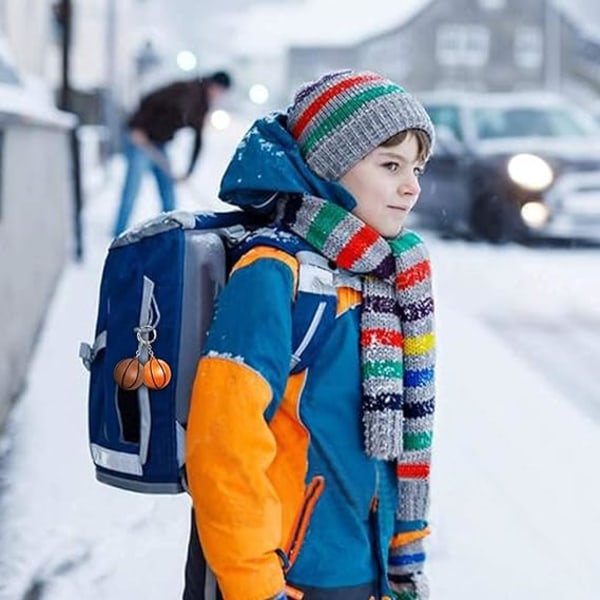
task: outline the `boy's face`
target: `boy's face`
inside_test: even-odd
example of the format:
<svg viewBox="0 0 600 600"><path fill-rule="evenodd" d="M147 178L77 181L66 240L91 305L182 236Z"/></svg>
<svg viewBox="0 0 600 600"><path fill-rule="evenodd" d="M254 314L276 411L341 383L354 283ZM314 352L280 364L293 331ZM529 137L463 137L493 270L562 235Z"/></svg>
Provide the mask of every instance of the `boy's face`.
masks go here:
<svg viewBox="0 0 600 600"><path fill-rule="evenodd" d="M409 213L417 202L420 192L419 177L422 172L424 164L418 157L418 143L416 137L409 131L407 137L400 143L394 146L379 146L350 169L339 181L354 197L357 204L352 213L379 232L384 238L394 238L399 234Z"/></svg>

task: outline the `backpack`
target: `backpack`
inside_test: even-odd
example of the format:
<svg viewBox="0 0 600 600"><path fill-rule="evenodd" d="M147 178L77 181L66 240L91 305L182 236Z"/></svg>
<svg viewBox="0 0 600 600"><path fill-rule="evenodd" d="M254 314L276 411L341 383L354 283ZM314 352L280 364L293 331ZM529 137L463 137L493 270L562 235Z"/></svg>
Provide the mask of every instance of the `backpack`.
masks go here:
<svg viewBox="0 0 600 600"><path fill-rule="evenodd" d="M102 272L94 343L81 343L80 357L90 373L88 408L89 443L97 480L105 484L142 493L179 493L186 490L185 467L185 435L191 390L206 333L211 323L214 303L235 260L254 245L268 245L295 255L299 263L298 287L292 310L292 357L289 373L296 373L309 366L335 318L337 299L332 272L325 258L311 251L299 238L264 226L263 220L243 212L217 213L173 212L163 214L121 234L110 245ZM271 406L264 417L271 419L277 407Z"/></svg>

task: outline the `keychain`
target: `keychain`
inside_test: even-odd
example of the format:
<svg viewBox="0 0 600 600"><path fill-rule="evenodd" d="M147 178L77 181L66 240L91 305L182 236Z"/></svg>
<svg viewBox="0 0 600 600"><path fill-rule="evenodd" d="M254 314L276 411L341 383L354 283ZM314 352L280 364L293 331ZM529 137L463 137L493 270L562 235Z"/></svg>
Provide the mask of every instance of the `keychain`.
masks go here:
<svg viewBox="0 0 600 600"><path fill-rule="evenodd" d="M144 371L143 366L138 359L137 353L136 356L132 358L126 358L119 361L115 367L113 373L113 377L118 386L124 390L134 390L140 387L144 380Z"/></svg>
<svg viewBox="0 0 600 600"><path fill-rule="evenodd" d="M159 390L163 389L169 384L172 375L170 367L167 362L154 356L152 345L155 341L157 336L156 329L149 325L136 328L136 335L138 342L138 348L135 357L123 359L117 363L113 372L114 379L118 386L125 390L135 390L143 384L148 388Z"/></svg>
<svg viewBox="0 0 600 600"><path fill-rule="evenodd" d="M165 388L169 383L171 379L171 370L167 362L152 355L143 367L143 382L148 388L160 390Z"/></svg>

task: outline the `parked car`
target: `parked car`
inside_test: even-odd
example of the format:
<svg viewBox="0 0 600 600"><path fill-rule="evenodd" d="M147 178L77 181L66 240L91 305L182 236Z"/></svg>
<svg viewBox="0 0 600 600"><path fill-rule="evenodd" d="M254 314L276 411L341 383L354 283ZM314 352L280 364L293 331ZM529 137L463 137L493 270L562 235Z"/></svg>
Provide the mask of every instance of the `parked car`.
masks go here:
<svg viewBox="0 0 600 600"><path fill-rule="evenodd" d="M535 236L589 239L600 239L600 127L592 117L562 97L544 93L478 94L436 92L421 98L436 126L437 138L435 150L422 179L421 199L414 211L417 218L430 224L439 231L469 233L494 242Z"/></svg>

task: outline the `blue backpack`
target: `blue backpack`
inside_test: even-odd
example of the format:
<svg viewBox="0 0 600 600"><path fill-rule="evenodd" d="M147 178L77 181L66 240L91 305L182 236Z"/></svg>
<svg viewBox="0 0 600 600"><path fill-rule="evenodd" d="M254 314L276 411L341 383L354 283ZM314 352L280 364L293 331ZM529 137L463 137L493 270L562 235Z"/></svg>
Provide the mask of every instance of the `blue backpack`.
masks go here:
<svg viewBox="0 0 600 600"><path fill-rule="evenodd" d="M165 213L126 232L112 242L103 268L94 343L80 346L80 357L90 372L89 399L89 442L97 479L106 484L141 493L179 493L186 490L185 467L185 435L191 390L204 339L212 318L213 306L233 264L244 252L257 245L272 246L296 256L299 262L300 276L292 313L293 333L290 373L296 373L309 366L335 318L337 299L332 273L325 259L312 251L298 238L264 226L264 222L244 212L218 213L175 212ZM272 406L264 418L270 419L277 408Z"/></svg>

